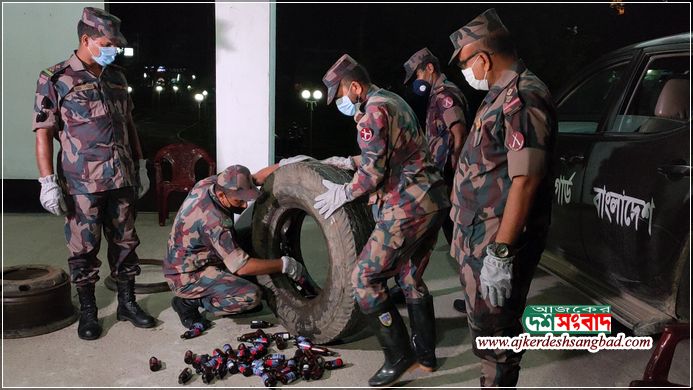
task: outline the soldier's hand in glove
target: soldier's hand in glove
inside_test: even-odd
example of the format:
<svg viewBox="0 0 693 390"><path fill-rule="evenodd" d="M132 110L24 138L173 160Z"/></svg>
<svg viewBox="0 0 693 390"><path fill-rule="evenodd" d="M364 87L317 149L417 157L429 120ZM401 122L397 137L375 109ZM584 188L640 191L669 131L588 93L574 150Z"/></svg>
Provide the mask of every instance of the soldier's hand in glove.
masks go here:
<svg viewBox="0 0 693 390"><path fill-rule="evenodd" d="M139 159L139 185L137 188L138 195L138 199L143 197L146 194L150 187L150 181L148 177L146 165L146 159Z"/></svg>
<svg viewBox="0 0 693 390"><path fill-rule="evenodd" d="M500 307L504 305L506 299L510 298L512 290L511 280L512 280L513 257L500 258L493 254L488 246L486 249L486 255L483 260L483 265L480 272L480 284L481 294L484 299L488 298L492 306Z"/></svg>
<svg viewBox="0 0 693 390"><path fill-rule="evenodd" d="M322 163L336 167L341 169L352 170L356 169L353 159L350 157L344 157L335 156L320 161L323 162Z"/></svg>
<svg viewBox="0 0 693 390"><path fill-rule="evenodd" d="M346 203L352 200L349 192L347 189L348 184L337 184L327 180L322 180L323 185L327 188L327 191L316 197L314 207L325 219L329 218L333 213Z"/></svg>
<svg viewBox="0 0 693 390"><path fill-rule="evenodd" d="M58 185L56 176L54 174L46 176L37 179L41 184L40 201L43 207L48 211L55 215L62 215L66 213L67 209L60 186Z"/></svg>
<svg viewBox="0 0 693 390"><path fill-rule="evenodd" d="M298 155L296 156L290 157L282 159L278 163L280 167L290 164L299 162L307 160L313 159L312 157L304 155Z"/></svg>
<svg viewBox="0 0 693 390"><path fill-rule="evenodd" d="M282 256L282 273L287 275L290 278L295 281L299 281L304 273L304 268L302 264L293 258L289 256Z"/></svg>

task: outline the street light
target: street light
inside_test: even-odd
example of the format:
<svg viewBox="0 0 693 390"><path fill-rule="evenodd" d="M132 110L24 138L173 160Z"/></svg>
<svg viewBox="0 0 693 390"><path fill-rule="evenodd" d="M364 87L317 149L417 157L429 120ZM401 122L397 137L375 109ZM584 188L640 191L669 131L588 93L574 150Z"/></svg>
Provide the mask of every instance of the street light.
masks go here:
<svg viewBox="0 0 693 390"><path fill-rule="evenodd" d="M313 112L317 102L321 99L323 94L320 90L314 90L312 93L308 90L304 90L301 92L301 96L306 102L306 104L309 109L309 154L313 154L313 144L312 140L313 136L313 131L312 127L313 123Z"/></svg>
<svg viewBox="0 0 693 390"><path fill-rule="evenodd" d="M163 92L163 87L161 85L157 85L155 88L155 89L157 92L157 104L159 107L160 109L160 97L162 90Z"/></svg>
<svg viewBox="0 0 693 390"><path fill-rule="evenodd" d="M206 97L208 96L208 92L205 90L203 90L202 94L205 98Z"/></svg>
<svg viewBox="0 0 693 390"><path fill-rule="evenodd" d="M128 93L132 93L133 89L131 86L128 86L127 89Z"/></svg>
<svg viewBox="0 0 693 390"><path fill-rule="evenodd" d="M198 93L194 95L194 98L197 103L198 107L198 122L200 122L201 118L201 113L200 115L201 109L201 103L204 99L204 95L199 93Z"/></svg>

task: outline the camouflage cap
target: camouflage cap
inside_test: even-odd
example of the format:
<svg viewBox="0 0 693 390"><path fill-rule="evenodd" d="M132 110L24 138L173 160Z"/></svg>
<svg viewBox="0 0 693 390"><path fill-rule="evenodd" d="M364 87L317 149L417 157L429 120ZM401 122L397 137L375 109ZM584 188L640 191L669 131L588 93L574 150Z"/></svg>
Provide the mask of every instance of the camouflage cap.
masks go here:
<svg viewBox="0 0 693 390"><path fill-rule="evenodd" d="M408 81L414 74L417 68L422 65L433 60L437 62L438 58L432 54L428 48L423 48L412 55L404 64L405 74L405 78L403 83L406 84Z"/></svg>
<svg viewBox="0 0 693 390"><path fill-rule="evenodd" d="M116 46L122 47L127 45L127 41L120 31L121 20L117 17L99 8L85 7L82 14L81 21L87 25L97 30L104 36L112 40Z"/></svg>
<svg viewBox="0 0 693 390"><path fill-rule="evenodd" d="M323 82L327 88L327 104L329 105L335 97L341 80L347 72L351 71L358 65L357 61L347 54L344 54L333 64L325 74L322 79Z"/></svg>
<svg viewBox="0 0 693 390"><path fill-rule="evenodd" d="M256 199L260 195L260 191L258 190L253 182L252 175L247 167L240 165L232 165L217 175L217 179L216 183L228 196L247 201L251 201Z"/></svg>
<svg viewBox="0 0 693 390"><path fill-rule="evenodd" d="M507 29L503 24L496 12L495 9L492 8L485 11L470 22L450 35L450 39L455 49L448 64L452 63L456 58L461 49L468 44L483 38L491 33L499 30L503 30L507 31Z"/></svg>

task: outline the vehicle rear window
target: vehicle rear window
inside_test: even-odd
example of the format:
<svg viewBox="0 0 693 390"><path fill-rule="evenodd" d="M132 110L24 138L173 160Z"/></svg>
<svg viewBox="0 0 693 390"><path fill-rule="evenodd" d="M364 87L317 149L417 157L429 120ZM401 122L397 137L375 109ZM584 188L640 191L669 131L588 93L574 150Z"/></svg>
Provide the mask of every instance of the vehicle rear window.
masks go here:
<svg viewBox="0 0 693 390"><path fill-rule="evenodd" d="M653 57L649 62L641 77L634 93L626 109L617 116L614 128L616 132L631 133L656 133L675 129L690 121L689 103L690 99L690 54L685 54Z"/></svg>
<svg viewBox="0 0 693 390"><path fill-rule="evenodd" d="M608 109L607 104L623 75L626 64L620 64L594 72L580 83L560 104L558 108L559 122L559 133L570 133L589 134L596 133L600 122L604 117Z"/></svg>

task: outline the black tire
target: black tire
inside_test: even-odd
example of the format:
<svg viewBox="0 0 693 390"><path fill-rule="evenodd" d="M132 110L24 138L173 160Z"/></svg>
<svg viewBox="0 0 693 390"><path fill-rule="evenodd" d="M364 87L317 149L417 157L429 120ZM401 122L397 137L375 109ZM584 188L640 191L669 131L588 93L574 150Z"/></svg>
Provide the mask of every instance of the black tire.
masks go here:
<svg viewBox="0 0 693 390"><path fill-rule="evenodd" d="M318 295L313 298L305 298L297 291L293 282L282 274L258 277L258 281L271 292L267 298L268 304L289 332L305 336L320 344L337 341L355 333L361 321L361 316L353 298L353 288L351 284L351 276L359 253L371 234L374 225L370 210L363 199L349 203L337 211L327 220L321 217L313 207L315 197L325 191L322 180L326 179L336 183L346 183L353 177L352 173L314 161L291 164L281 168L268 178L263 187L263 193L254 204L252 231L253 252L259 258L278 258L287 253L302 262L300 250L300 232L304 217L308 214L316 220L323 233L328 249L330 262L327 279L323 284L322 289L314 285ZM282 241L289 244L290 250L282 245Z"/></svg>
<svg viewBox="0 0 693 390"><path fill-rule="evenodd" d="M168 286L167 282L163 281L164 282L146 283L135 283L135 294L146 294L164 292L170 291L170 287ZM139 265L152 265L156 266L163 267L163 260L157 259L139 259ZM117 291L117 282L109 275L105 278L104 283L107 288L112 291Z"/></svg>
<svg viewBox="0 0 693 390"><path fill-rule="evenodd" d="M71 288L67 274L62 269L45 265L24 265L3 268L3 338L18 338L34 336L52 332L63 328L75 322L78 314L72 304L70 292Z"/></svg>

